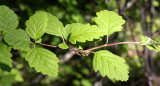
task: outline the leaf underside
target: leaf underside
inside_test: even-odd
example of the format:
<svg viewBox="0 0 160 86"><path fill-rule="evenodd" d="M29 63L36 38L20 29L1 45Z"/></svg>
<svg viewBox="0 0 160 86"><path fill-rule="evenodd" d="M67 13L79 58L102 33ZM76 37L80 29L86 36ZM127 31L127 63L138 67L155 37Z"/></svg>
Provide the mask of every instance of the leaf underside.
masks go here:
<svg viewBox="0 0 160 86"><path fill-rule="evenodd" d="M114 79L123 81L127 81L129 76L128 77L129 70L128 72L128 67L125 63L125 60L122 58L118 56L113 54L110 52L106 50L100 50L102 51L95 52L94 58L93 61L93 67L96 73L98 70L103 77L107 75L109 77L107 78Z"/></svg>
<svg viewBox="0 0 160 86"><path fill-rule="evenodd" d="M56 77L58 74L58 64L59 60L56 56L55 54L50 51L46 49L40 48L32 48L27 54L25 58L28 62L31 67L34 67L37 72L42 72L40 73L46 74L50 76Z"/></svg>

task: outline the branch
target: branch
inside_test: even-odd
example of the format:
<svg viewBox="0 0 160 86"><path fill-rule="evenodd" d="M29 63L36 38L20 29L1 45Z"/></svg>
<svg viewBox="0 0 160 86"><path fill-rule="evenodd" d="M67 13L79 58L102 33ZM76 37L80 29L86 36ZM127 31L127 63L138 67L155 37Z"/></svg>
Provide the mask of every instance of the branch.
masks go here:
<svg viewBox="0 0 160 86"><path fill-rule="evenodd" d="M79 53L82 53L86 55L87 57L90 53L94 53L92 51L96 49L103 48L104 47L116 45L125 44L135 44L144 45L142 43L138 42L118 42L120 43L116 43L108 44L100 45L100 46L89 49L85 50L71 50L70 48L70 51L74 51L75 52L79 55Z"/></svg>
<svg viewBox="0 0 160 86"><path fill-rule="evenodd" d="M92 51L96 49L103 48L103 47L107 47L107 46L120 45L120 44L139 44L139 45L143 45L142 43L139 42L119 42L120 43L104 44L104 45L101 45L97 47L91 48L91 49L87 49L87 50L78 50L77 49L75 50L75 49L69 49L69 51L72 51L76 53L81 56L81 54L85 54L87 57L90 53L94 53ZM53 47L53 48L56 48L58 46L48 45L48 44L39 43L40 45L48 46L48 47ZM82 53L80 54L80 53Z"/></svg>
<svg viewBox="0 0 160 86"><path fill-rule="evenodd" d="M50 45L42 43L38 43L41 45L45 45L44 46L56 48L57 46Z"/></svg>
<svg viewBox="0 0 160 86"><path fill-rule="evenodd" d="M120 43L116 43L108 44L106 46L106 44L96 47L95 47L84 51L90 51L101 48L108 46L118 45L121 44L138 44L142 45L142 43L138 42L118 42Z"/></svg>
<svg viewBox="0 0 160 86"><path fill-rule="evenodd" d="M0 34L0 36L3 36L3 34Z"/></svg>

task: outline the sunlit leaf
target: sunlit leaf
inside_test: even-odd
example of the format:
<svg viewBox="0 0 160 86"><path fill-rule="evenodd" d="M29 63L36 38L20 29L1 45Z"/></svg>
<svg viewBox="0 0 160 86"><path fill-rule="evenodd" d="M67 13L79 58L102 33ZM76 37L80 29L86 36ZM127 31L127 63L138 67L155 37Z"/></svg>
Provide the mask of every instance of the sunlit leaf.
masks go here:
<svg viewBox="0 0 160 86"><path fill-rule="evenodd" d="M59 21L57 17L52 15L53 14L48 13L47 16L48 14L48 24L46 29L46 33L53 35L59 36L62 37L64 27L61 21Z"/></svg>
<svg viewBox="0 0 160 86"><path fill-rule="evenodd" d="M155 41L150 38L149 38L146 36L141 36L141 43L143 43L149 50L153 50L157 52L160 51L160 44L159 46L160 43L159 43Z"/></svg>
<svg viewBox="0 0 160 86"><path fill-rule="evenodd" d="M9 31L4 37L5 41L10 45L13 46L14 49L17 49L23 51L28 51L30 48L30 39L28 35L24 30L20 29L16 30L18 29L16 29Z"/></svg>
<svg viewBox="0 0 160 86"><path fill-rule="evenodd" d="M69 47L67 44L63 43L62 43L58 45L58 47L64 49L68 49Z"/></svg>
<svg viewBox="0 0 160 86"><path fill-rule="evenodd" d="M74 23L72 24L66 25L64 33L64 38L68 40L73 44L76 44L76 42L80 42L93 41L95 39L100 39L100 36L101 38L104 34L104 31L100 29L95 25L86 24Z"/></svg>
<svg viewBox="0 0 160 86"><path fill-rule="evenodd" d="M100 50L102 51L95 52L94 58L93 61L93 67L96 72L99 71L100 73L103 77L107 75L108 77L108 78L117 80L126 81L127 81L129 76L128 77L129 70L128 72L128 67L125 63L125 60L122 58L118 56L113 54L110 52L106 50Z"/></svg>
<svg viewBox="0 0 160 86"><path fill-rule="evenodd" d="M8 31L12 29L15 29L17 26L19 22L18 19L17 15L9 8L7 6L3 5L1 5L0 8L0 30L4 30Z"/></svg>
<svg viewBox="0 0 160 86"><path fill-rule="evenodd" d="M125 22L125 20L120 16L116 13L112 11L104 10L105 11L101 11L96 13L97 17L95 17L95 21L100 28L105 30L107 36L110 36L112 33L117 32L122 30L122 26Z"/></svg>
<svg viewBox="0 0 160 86"><path fill-rule="evenodd" d="M27 54L25 58L28 62L31 67L34 67L37 72L42 72L40 73L46 74L50 76L56 77L58 74L58 64L59 60L56 56L55 54L50 51L46 49L40 48L34 48L30 50Z"/></svg>
<svg viewBox="0 0 160 86"><path fill-rule="evenodd" d="M30 37L34 39L35 40L39 40L44 33L45 33L47 25L48 25L48 18L47 13L42 11L39 11L37 12L32 16L29 18L30 19L26 21L26 26L27 26L26 30Z"/></svg>

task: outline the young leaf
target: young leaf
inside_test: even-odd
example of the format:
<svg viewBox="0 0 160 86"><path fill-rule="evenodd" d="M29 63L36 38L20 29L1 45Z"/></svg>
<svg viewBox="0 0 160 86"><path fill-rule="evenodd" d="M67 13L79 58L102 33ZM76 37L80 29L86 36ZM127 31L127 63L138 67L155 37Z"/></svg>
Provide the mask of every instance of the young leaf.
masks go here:
<svg viewBox="0 0 160 86"><path fill-rule="evenodd" d="M112 33L117 32L122 30L122 26L120 25L122 25L126 22L124 21L126 20L122 19L123 18L114 12L106 10L103 11L101 11L96 13L97 17L95 17L95 21L100 28L105 29L107 37L108 35L109 37Z"/></svg>
<svg viewBox="0 0 160 86"><path fill-rule="evenodd" d="M9 31L4 37L5 41L10 45L13 46L14 49L17 49L23 51L28 51L30 48L30 39L28 35L24 30L20 29L16 30L18 29L16 29Z"/></svg>
<svg viewBox="0 0 160 86"><path fill-rule="evenodd" d="M143 43L149 50L153 50L157 52L160 51L160 45L159 47L160 43L155 41L150 38L149 38L146 36L141 36L141 43Z"/></svg>
<svg viewBox="0 0 160 86"><path fill-rule="evenodd" d="M42 35L43 35L46 30L46 29L48 22L48 18L47 13L42 11L39 11L37 12L32 16L29 18L30 19L26 21L26 26L27 26L26 30L30 37L34 39L35 40L39 40Z"/></svg>
<svg viewBox="0 0 160 86"><path fill-rule="evenodd" d="M79 42L93 41L95 39L100 39L100 37L104 35L104 31L100 29L95 25L86 24L74 23L69 25L68 25L65 27L64 38L69 40L72 44L76 44L76 41Z"/></svg>
<svg viewBox="0 0 160 86"><path fill-rule="evenodd" d="M46 29L46 33L53 35L59 36L62 37L64 27L61 21L58 20L58 18L49 13L47 13L48 17L48 24Z"/></svg>
<svg viewBox="0 0 160 86"><path fill-rule="evenodd" d="M25 58L28 62L31 67L34 67L37 72L42 72L40 73L46 74L50 76L56 77L58 74L58 64L59 60L56 56L55 54L50 51L46 49L40 48L32 48L27 54Z"/></svg>
<svg viewBox="0 0 160 86"><path fill-rule="evenodd" d="M118 56L113 54L110 52L106 50L100 50L102 51L95 52L94 58L93 61L93 67L96 73L98 70L103 77L107 75L109 77L107 78L114 79L123 81L127 81L129 76L128 77L129 70L128 72L128 67L125 63L125 60L122 58Z"/></svg>
<svg viewBox="0 0 160 86"><path fill-rule="evenodd" d="M18 17L17 16L11 9L4 5L1 5L0 8L0 29L2 30L6 30L7 31L11 29L15 29L17 26L19 22L18 21Z"/></svg>
<svg viewBox="0 0 160 86"><path fill-rule="evenodd" d="M62 43L58 45L58 47L64 49L68 49L70 47L66 44Z"/></svg>

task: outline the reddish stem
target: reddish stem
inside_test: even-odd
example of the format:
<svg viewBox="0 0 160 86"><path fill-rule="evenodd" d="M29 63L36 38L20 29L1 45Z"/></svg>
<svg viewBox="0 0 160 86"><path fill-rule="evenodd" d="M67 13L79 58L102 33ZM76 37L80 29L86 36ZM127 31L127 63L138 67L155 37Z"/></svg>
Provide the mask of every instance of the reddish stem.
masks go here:
<svg viewBox="0 0 160 86"><path fill-rule="evenodd" d="M122 44L141 44L139 45L143 44L139 42L120 42L118 43L106 44L96 47L90 49L84 50L86 51L90 51L104 47L109 46L117 45Z"/></svg>
<svg viewBox="0 0 160 86"><path fill-rule="evenodd" d="M40 43L38 44L46 46L56 48L57 46L50 45L42 43Z"/></svg>

